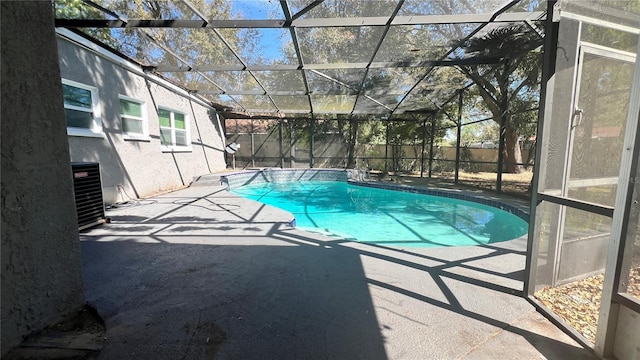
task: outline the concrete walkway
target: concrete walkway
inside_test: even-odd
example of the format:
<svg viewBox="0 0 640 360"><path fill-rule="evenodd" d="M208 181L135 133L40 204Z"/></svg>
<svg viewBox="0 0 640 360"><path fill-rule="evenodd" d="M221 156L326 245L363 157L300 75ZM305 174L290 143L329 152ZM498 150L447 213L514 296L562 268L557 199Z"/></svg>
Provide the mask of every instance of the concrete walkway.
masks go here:
<svg viewBox="0 0 640 360"><path fill-rule="evenodd" d="M106 342L99 359L519 359L593 359L590 354L539 314L521 295L526 241L522 239L492 245L454 248L392 248L345 241L288 227L291 215L278 209L233 196L217 185L190 188L108 210L112 222L82 234L82 249L87 299L96 307L106 322Z"/></svg>

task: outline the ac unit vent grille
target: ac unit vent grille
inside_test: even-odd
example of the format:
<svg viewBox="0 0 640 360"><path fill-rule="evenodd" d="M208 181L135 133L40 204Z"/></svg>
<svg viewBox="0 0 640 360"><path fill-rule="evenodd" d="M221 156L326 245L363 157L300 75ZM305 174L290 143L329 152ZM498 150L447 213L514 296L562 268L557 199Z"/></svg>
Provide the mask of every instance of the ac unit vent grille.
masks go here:
<svg viewBox="0 0 640 360"><path fill-rule="evenodd" d="M78 225L80 230L105 222L105 215L101 181L99 163L72 163L75 201L78 219Z"/></svg>

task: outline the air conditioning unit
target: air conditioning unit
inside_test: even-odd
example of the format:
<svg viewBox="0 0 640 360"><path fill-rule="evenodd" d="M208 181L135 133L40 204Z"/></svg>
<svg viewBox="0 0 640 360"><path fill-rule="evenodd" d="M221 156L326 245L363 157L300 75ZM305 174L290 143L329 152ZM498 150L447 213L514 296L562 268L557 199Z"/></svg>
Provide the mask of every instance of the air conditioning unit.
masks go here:
<svg viewBox="0 0 640 360"><path fill-rule="evenodd" d="M105 209L103 198L100 171L99 163L85 163L73 162L72 167L75 201L78 220L78 226L80 230L95 226L106 222Z"/></svg>

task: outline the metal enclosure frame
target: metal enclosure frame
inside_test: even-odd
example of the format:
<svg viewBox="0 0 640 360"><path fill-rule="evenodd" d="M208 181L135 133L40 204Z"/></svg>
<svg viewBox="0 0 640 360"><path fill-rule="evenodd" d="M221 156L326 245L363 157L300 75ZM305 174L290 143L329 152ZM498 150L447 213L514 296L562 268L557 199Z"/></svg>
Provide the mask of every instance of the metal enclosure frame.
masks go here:
<svg viewBox="0 0 640 360"><path fill-rule="evenodd" d="M531 202L531 216L527 254L525 292L529 300L544 314L585 346L592 347L598 356L604 358L619 356L629 356L628 354L618 355L616 347L616 332L619 308L623 306L636 313L640 313L640 300L625 294L626 288L622 274L628 274L631 261L633 242L627 238L628 232L632 232L630 222L638 220L630 218L630 212L638 213L639 202L637 184L638 165L640 154L640 61L635 53L635 63L624 137L614 206L605 206L581 201L565 197L564 193L553 195L542 193L541 180L546 178L545 171L542 161L536 162L534 169L533 191ZM569 207L613 218L604 273L604 282L595 343L591 344L579 333L569 326L557 315L543 304L534 296L537 276L539 246L538 229L541 226L539 208L544 201L560 205L562 209ZM581 42L580 28L582 23L586 23L637 34L639 29L622 25L592 17L567 12L560 15L557 6L553 16L548 16L545 49L555 49L558 38L559 23L568 20L577 22L579 27L575 35L576 49L573 77L576 84L572 89L579 87L581 61L585 50L610 57L622 57L628 60L630 55L600 46ZM554 100L558 85L555 77L556 51L545 51L545 62L543 70L542 102L539 121L538 136L542 141L542 146L538 146L536 158L545 159L549 148L550 124L552 120L552 109L557 105ZM571 139L574 135L572 131L568 131L569 137L566 144L564 172L569 170L571 158ZM550 216L558 216L558 220L561 225L564 211L562 210ZM563 176L562 189L566 189L568 176ZM566 52L573 49L564 47L557 50ZM575 99L577 94L572 94L570 98Z"/></svg>

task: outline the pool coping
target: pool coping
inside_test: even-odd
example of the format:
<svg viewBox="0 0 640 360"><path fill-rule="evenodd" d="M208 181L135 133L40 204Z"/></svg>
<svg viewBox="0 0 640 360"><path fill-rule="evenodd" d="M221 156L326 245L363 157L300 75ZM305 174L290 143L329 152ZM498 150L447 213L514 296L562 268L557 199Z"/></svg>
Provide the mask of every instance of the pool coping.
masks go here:
<svg viewBox="0 0 640 360"><path fill-rule="evenodd" d="M293 180L300 181L308 180L327 181L345 181L350 185L421 194L444 197L473 202L497 208L517 216L528 223L530 221L529 210L530 204L526 201L509 197L502 195L476 191L469 191L454 189L445 189L422 186L398 184L369 180L361 174L359 170L343 169L291 169L265 168L267 169L246 170L220 175L220 183L229 190L234 187L246 185L252 183L258 176L262 175L260 182L277 182L283 180L289 181Z"/></svg>

